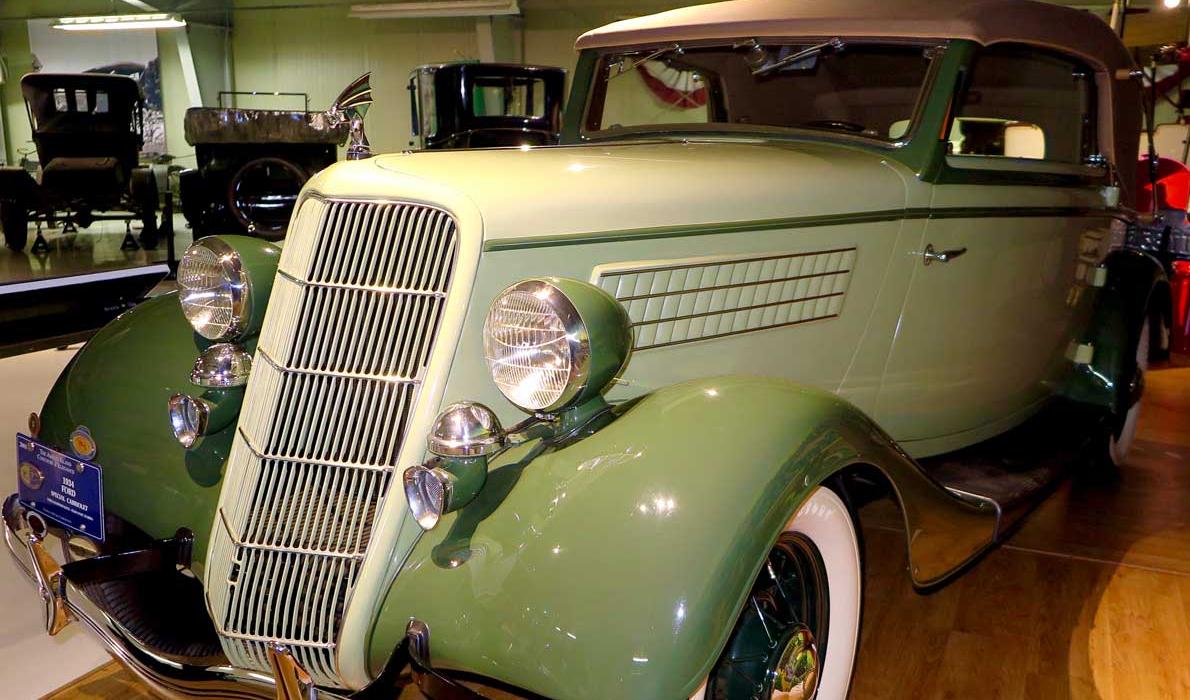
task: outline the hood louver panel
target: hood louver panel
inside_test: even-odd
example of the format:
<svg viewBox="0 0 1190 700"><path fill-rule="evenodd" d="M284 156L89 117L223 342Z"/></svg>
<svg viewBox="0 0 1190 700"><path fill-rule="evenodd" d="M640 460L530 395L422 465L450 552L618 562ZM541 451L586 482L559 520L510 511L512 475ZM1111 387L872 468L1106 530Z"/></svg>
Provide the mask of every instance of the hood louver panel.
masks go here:
<svg viewBox="0 0 1190 700"><path fill-rule="evenodd" d="M325 201L311 197L301 205L287 238L226 472L205 578L209 607L229 659L236 666L268 672L267 643L285 643L320 686L343 687L336 667L335 652L340 623L365 555L377 513L393 482L393 473L442 318L458 248L455 222L447 212L421 204Z"/></svg>

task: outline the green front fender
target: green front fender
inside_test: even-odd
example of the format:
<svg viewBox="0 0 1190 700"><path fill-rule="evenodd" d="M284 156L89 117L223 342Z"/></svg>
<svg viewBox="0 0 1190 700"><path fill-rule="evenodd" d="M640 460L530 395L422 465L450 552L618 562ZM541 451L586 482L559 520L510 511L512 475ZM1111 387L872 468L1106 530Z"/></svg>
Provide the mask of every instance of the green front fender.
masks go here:
<svg viewBox="0 0 1190 700"><path fill-rule="evenodd" d="M197 335L182 313L175 293L148 299L102 328L80 351L56 381L42 409L40 439L71 454L69 436L79 426L87 427L97 447L94 461L101 466L105 512L123 519L154 538L172 537L180 527L194 532L193 566L200 575L218 500L223 468L229 452L244 388L206 389L191 384L190 374L199 355L214 342ZM252 305L246 325L251 333L260 327L269 300L281 248L264 240L242 236L219 236L236 250L251 282ZM168 400L174 393L185 393L210 401L228 421L199 440L191 449L184 449L174 437L168 421ZM236 341L252 354L256 349L256 334Z"/></svg>
<svg viewBox="0 0 1190 700"><path fill-rule="evenodd" d="M485 489L476 500L422 536L383 601L370 643L370 663L377 673L403 635L410 617L429 625L434 665L479 673L546 696L563 698L688 697L707 675L731 629L750 584L780 531L807 494L833 475L855 464L872 465L889 476L905 509L917 583L933 583L988 544L995 534L995 513L958 500L929 480L860 412L836 396L779 379L726 377L690 382L660 390L620 410L615 420L590 436L553 450L532 442L507 452L493 463Z"/></svg>
<svg viewBox="0 0 1190 700"><path fill-rule="evenodd" d="M196 533L195 558L203 558L218 498L220 480L234 430L231 426L201 439L192 450L185 450L175 439L168 423L167 402L172 394L181 392L204 396L188 377L197 357L210 343L195 334L181 313L175 294L166 294L144 302L104 327L81 349L56 382L42 409L40 439L69 453L71 432L80 425L89 429L97 448L94 460L103 468L104 510L127 521L155 538L171 537L182 526Z"/></svg>

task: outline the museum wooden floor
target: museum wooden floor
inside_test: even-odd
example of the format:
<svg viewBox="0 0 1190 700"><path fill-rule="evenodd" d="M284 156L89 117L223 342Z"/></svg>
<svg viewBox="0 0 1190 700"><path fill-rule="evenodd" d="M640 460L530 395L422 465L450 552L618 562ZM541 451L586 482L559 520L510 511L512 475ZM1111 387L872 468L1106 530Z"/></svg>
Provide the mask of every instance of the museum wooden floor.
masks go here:
<svg viewBox="0 0 1190 700"><path fill-rule="evenodd" d="M1068 483L1043 504L1009 541L948 587L925 597L914 592L908 581L902 534L877 524L890 521L879 503L863 514L867 572L862 640L852 699L1008 699L1167 700L1190 699L1190 366L1150 371L1139 441L1121 478L1105 483ZM111 698L135 700L152 697L113 661L48 697L60 700Z"/></svg>

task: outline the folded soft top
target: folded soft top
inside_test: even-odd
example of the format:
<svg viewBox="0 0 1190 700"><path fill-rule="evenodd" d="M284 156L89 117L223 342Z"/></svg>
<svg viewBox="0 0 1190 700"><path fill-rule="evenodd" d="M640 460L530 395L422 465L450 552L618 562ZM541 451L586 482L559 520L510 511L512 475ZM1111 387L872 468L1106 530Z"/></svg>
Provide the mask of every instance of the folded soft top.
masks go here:
<svg viewBox="0 0 1190 700"><path fill-rule="evenodd" d="M221 143L301 143L344 144L348 135L349 125L343 122L332 122L325 112L314 112L220 108L192 108L187 110L184 121L185 139L191 145Z"/></svg>

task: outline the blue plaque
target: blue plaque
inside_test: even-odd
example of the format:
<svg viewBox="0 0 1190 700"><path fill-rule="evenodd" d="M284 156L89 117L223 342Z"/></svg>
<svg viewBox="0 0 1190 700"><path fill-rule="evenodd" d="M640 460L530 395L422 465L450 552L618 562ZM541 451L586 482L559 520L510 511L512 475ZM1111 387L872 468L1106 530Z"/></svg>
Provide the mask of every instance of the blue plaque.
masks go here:
<svg viewBox="0 0 1190 700"><path fill-rule="evenodd" d="M23 434L17 434L18 492L21 503L27 508L65 527L100 541L105 539L102 488L102 470L98 465L72 457Z"/></svg>

